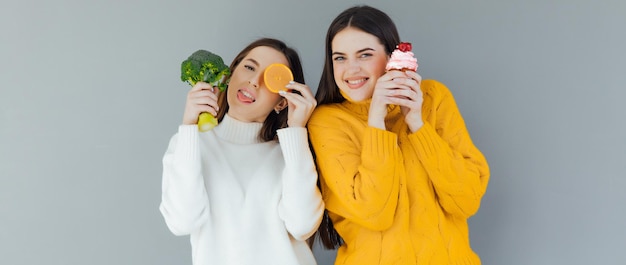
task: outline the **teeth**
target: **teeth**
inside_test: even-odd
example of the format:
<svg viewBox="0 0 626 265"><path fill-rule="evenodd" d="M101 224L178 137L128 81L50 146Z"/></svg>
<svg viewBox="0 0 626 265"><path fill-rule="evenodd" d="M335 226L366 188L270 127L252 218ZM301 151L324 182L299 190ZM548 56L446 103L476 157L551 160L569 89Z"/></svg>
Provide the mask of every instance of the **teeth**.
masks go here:
<svg viewBox="0 0 626 265"><path fill-rule="evenodd" d="M350 84L355 85L363 82L367 79L360 79L358 80L347 80L347 83Z"/></svg>
<svg viewBox="0 0 626 265"><path fill-rule="evenodd" d="M252 95L250 94L246 91L241 91L244 96L248 98L253 99Z"/></svg>

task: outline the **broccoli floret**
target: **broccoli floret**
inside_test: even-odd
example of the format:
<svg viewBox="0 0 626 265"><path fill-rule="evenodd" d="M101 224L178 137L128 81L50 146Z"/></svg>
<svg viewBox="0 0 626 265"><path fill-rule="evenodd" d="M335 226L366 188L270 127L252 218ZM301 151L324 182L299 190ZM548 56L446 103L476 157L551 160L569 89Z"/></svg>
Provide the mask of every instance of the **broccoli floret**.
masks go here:
<svg viewBox="0 0 626 265"><path fill-rule="evenodd" d="M198 50L188 57L189 58L181 63L181 80L188 83L192 86L201 81L211 84L216 87L221 91L225 90L227 86L227 81L224 80L226 76L230 74L230 68L226 65L225 65L221 57L206 50ZM203 132L208 131L215 127L218 123L217 119L209 113L203 111L198 118L198 129Z"/></svg>
<svg viewBox="0 0 626 265"><path fill-rule="evenodd" d="M193 86L200 81L206 82L218 87L221 91L225 90L227 85L224 79L224 77L230 74L229 66L225 65L221 57L215 54L205 50L198 50L188 57L189 58L181 63L181 80L188 83Z"/></svg>

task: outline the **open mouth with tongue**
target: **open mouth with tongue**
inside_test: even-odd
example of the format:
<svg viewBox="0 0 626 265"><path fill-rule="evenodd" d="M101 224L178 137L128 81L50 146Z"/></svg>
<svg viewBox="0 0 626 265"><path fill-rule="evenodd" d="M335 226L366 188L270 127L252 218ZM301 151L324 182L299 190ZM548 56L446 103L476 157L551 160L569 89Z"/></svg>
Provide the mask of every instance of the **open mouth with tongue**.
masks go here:
<svg viewBox="0 0 626 265"><path fill-rule="evenodd" d="M237 95L238 100L244 103L254 103L256 100L253 94L252 94L248 91L245 89L239 89Z"/></svg>

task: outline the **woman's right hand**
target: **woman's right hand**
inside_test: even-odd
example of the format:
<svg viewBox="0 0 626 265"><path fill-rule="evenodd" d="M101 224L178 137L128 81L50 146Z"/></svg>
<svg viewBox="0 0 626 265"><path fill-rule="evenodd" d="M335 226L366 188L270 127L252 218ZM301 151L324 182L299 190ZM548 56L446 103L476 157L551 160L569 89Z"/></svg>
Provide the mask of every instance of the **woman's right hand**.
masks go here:
<svg viewBox="0 0 626 265"><path fill-rule="evenodd" d="M183 117L183 125L193 125L198 123L198 118L199 114L203 112L207 112L215 116L217 115L218 107L217 101L218 97L217 97L219 89L216 87L212 87L211 84L204 82L198 82L190 90L187 95L187 99Z"/></svg>

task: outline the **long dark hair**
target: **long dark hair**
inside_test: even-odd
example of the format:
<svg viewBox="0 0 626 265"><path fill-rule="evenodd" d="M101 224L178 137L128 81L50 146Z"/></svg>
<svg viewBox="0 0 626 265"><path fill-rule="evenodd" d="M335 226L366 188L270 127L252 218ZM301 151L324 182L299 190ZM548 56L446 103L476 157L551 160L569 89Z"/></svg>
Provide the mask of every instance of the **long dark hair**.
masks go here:
<svg viewBox="0 0 626 265"><path fill-rule="evenodd" d="M381 10L365 5L357 5L345 10L334 19L328 29L326 37L325 48L325 61L322 73L316 94L316 99L319 106L326 104L339 103L345 101L334 79L334 73L332 58L332 42L336 34L349 27L358 29L377 37L388 55L393 51L396 45L401 41L395 24L389 16ZM315 242L316 238L320 239L322 245L327 249L335 249L343 244L343 240L336 230L328 214L326 209L319 228L315 235L309 239L310 246ZM323 193L319 179L318 180L318 186Z"/></svg>
<svg viewBox="0 0 626 265"><path fill-rule="evenodd" d="M230 68L233 72L239 64L249 53L253 49L257 47L263 46L272 48L284 54L288 62L288 66L291 70L295 81L301 83L305 83L304 79L304 75L300 59L298 53L292 48L288 46L283 42L279 40L271 38L261 38L251 43L240 52L233 60L230 66ZM259 139L263 141L271 141L276 139L278 129L287 127L288 107L279 113L272 111L269 113L264 122L259 134ZM222 121L223 118L228 111L229 107L227 99L227 87L226 91L221 92L218 98L219 112L218 110L217 117L218 121ZM230 75L225 78L230 79Z"/></svg>

